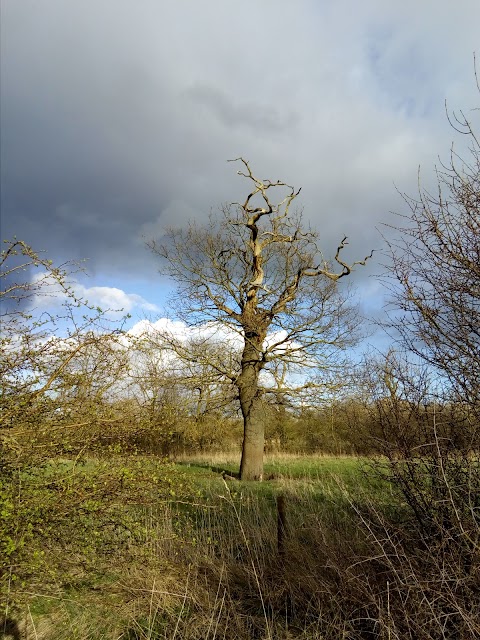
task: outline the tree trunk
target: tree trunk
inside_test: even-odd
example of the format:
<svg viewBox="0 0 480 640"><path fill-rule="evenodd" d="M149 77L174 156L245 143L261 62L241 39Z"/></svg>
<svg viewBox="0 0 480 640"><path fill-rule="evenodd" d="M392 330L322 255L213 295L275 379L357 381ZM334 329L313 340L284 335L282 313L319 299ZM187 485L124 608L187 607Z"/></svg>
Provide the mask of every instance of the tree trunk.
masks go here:
<svg viewBox="0 0 480 640"><path fill-rule="evenodd" d="M264 415L262 398L258 389L259 376L264 364L261 357L263 342L267 331L245 331L245 342L241 364L241 373L237 380L240 404L244 422L244 433L240 471L240 480L263 480L264 429Z"/></svg>
<svg viewBox="0 0 480 640"><path fill-rule="evenodd" d="M264 451L264 415L262 403L262 398L257 395L251 400L249 412L244 417L244 432L240 470L240 480L250 480L261 481L263 477Z"/></svg>

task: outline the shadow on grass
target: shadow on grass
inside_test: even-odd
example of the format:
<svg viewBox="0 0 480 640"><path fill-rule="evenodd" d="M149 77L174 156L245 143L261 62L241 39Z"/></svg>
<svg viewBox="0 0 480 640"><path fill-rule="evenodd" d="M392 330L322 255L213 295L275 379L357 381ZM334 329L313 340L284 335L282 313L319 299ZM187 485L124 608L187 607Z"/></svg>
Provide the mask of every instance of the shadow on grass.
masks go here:
<svg viewBox="0 0 480 640"><path fill-rule="evenodd" d="M223 478L228 479L232 479L239 480L240 476L239 472L234 471L230 468L223 467L213 466L207 463L201 462L190 462L176 461L176 465L183 467L195 468L199 468L211 471L213 473L222 475Z"/></svg>

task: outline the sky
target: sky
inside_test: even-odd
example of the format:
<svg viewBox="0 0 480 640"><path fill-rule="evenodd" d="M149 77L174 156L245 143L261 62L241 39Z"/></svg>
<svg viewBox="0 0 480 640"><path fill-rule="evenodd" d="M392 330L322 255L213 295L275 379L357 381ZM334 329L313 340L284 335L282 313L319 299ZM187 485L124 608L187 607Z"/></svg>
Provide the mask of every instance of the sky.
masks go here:
<svg viewBox="0 0 480 640"><path fill-rule="evenodd" d="M392 212L406 211L398 190L415 196L419 166L424 186L434 184L434 164L447 155L455 135L445 118L445 99L451 111L463 110L470 117L478 103L473 70L473 52L480 58L480 0L402 0L295 0L202 0L0 0L1 37L0 98L1 239L16 237L47 253L54 262L85 259L89 277L78 280L79 291L99 306L123 307L136 321L145 314L162 316L170 283L158 274L158 263L144 243L161 237L165 226L204 221L225 202L240 201L249 188L228 159L244 156L259 176L283 181L303 189L299 201L306 221L320 231L324 254L333 256L339 240L348 235L350 260L361 258L373 248L378 251L368 267L357 271L354 280L365 315L381 313L383 295L380 282L382 238L378 226L392 221Z"/></svg>

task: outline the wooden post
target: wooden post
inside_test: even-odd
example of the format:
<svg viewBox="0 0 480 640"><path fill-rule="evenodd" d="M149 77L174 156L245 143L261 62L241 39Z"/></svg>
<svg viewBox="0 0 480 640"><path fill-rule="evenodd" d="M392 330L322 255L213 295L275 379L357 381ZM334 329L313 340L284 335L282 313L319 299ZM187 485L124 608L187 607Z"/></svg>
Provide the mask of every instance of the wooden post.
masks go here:
<svg viewBox="0 0 480 640"><path fill-rule="evenodd" d="M277 537L278 553L281 558L283 558L285 554L285 544L286 522L285 497L284 495L277 495Z"/></svg>

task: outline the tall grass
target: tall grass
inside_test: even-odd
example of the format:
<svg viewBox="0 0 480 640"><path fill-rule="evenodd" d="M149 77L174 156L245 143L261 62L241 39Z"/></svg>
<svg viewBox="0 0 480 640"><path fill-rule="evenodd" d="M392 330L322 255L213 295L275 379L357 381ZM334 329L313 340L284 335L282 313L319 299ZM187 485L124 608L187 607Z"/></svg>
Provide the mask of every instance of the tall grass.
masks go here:
<svg viewBox="0 0 480 640"><path fill-rule="evenodd" d="M425 577L417 566L422 554L406 556L394 528L387 524L405 508L391 486L378 480L369 481L361 461L352 459L310 458L267 458L266 469L271 468L272 479L263 483L238 483L208 469L229 465L232 459L189 460L178 466L186 491L175 490L175 482L170 485L171 496L142 502L137 485L131 485L134 499L124 506L131 528L117 539L117 547L98 545L94 561L85 565L80 554L75 562L75 546L68 546L70 569L55 585L46 588L37 574L23 588L22 624L32 638L64 640L208 640L219 639L306 640L364 638L399 640L406 638L470 638L465 635L442 635L426 612L428 589L417 582ZM277 500L280 494L285 505L285 518L279 550ZM409 632L420 628L407 618L421 613L424 635ZM464 629L475 632L473 607L468 613L471 624Z"/></svg>

